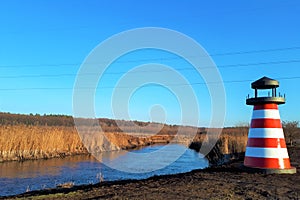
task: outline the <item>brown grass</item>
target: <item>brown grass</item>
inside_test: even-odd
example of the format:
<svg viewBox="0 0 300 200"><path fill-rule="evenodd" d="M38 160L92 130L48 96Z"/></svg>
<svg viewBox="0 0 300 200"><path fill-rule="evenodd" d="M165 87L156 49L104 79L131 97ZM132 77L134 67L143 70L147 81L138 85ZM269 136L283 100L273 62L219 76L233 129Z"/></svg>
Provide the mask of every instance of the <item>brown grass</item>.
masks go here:
<svg viewBox="0 0 300 200"><path fill-rule="evenodd" d="M13 160L36 159L40 158L61 157L67 155L83 153L85 152L85 148L84 148L76 131L73 127L36 126L16 125L9 125L3 126L3 124L0 128L0 160Z"/></svg>
<svg viewBox="0 0 300 200"><path fill-rule="evenodd" d="M89 127L83 127L84 133L80 138L75 127L59 126L19 125L0 125L0 161L11 161L16 160L20 161L30 159L34 159L58 157L63 157L69 155L84 154L88 154L87 148L91 152L99 152L123 149L128 149L158 143L167 143L171 142L176 143L190 144L190 140L191 133L195 133L196 128L187 127L183 127L185 133L175 137L178 127L167 127L157 134L150 134L150 128L148 131L149 133L145 134L145 132L140 133L127 129L132 134L120 132L110 132L100 133L97 128ZM227 154L239 152L243 152L246 146L247 140L247 128L231 128L227 129L223 129L223 131L219 138L210 137L218 140L217 146L223 154ZM214 134L214 129L205 130L201 129L195 136L194 141L200 145L207 140L207 134ZM84 146L81 139L88 145Z"/></svg>
<svg viewBox="0 0 300 200"><path fill-rule="evenodd" d="M160 142L169 142L173 136L165 135L155 136L148 135L148 137L144 136L138 136L141 134L132 134L134 135L118 132L105 132L105 134L101 133L97 128L89 127L83 127L84 133L79 136L75 127L53 126L2 125L0 125L0 161L20 161L30 159L34 159L58 157L63 157L69 155L84 154L88 153L87 149L91 152L100 152L113 150L128 149ZM82 142L83 140L86 146L84 146Z"/></svg>

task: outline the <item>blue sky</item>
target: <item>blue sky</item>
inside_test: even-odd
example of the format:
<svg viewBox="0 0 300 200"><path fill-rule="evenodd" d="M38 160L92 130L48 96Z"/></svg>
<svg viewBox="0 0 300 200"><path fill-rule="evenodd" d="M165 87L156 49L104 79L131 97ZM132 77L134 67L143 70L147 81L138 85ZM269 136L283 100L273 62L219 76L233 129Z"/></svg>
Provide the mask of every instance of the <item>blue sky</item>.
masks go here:
<svg viewBox="0 0 300 200"><path fill-rule="evenodd" d="M91 51L101 42L113 35L133 28L152 27L161 27L178 31L192 38L205 48L216 64L224 82L226 97L226 115L225 126L233 126L239 123L249 122L252 108L245 105L245 96L252 93L249 83L263 76L279 79L280 85L279 90L287 95L287 104L280 106L281 120L300 120L299 92L300 70L300 1L278 1L274 0L260 1L158 1L154 0L150 1L125 0L121 1L84 1L78 0L66 1L50 0L40 1L30 0L26 1L2 0L0 6L0 111L16 113L63 114L72 115L72 91L77 73L81 64ZM154 62L165 64L175 69L192 67L181 58L165 59L174 57L171 53L152 50L146 50L127 55L121 58L110 67L98 86L95 105L97 116L102 117L114 118L110 108L112 90L123 73L139 65ZM165 122L173 124L180 124L180 105L172 93L165 88L154 86L146 88L141 88L134 94L129 102L129 111L132 119L136 120L149 121L149 109L156 104L162 105L167 113ZM196 92L200 109L200 125L207 125L211 116L209 91L205 85L192 85ZM197 75L191 70L179 71L187 80L193 83L203 82L202 77Z"/></svg>

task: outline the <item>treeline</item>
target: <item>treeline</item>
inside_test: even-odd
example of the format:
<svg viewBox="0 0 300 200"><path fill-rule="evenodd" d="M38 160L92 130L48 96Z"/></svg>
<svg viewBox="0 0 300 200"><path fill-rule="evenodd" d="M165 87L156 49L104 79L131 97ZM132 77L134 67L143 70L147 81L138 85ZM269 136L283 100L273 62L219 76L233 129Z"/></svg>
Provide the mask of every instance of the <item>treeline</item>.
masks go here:
<svg viewBox="0 0 300 200"><path fill-rule="evenodd" d="M148 134L166 134L170 135L175 134L178 132L179 127L183 127L183 126L162 124L161 123L147 122L136 121L116 120L104 118L100 118L98 119L80 119L76 120L77 125L97 126L100 125L101 129L105 132L118 132ZM74 127L75 123L72 116L64 115L57 115L49 114L51 115L43 114L45 115L33 114L16 114L6 113L0 112L0 125L15 125L38 126L53 126ZM184 126L184 129L186 133L193 133L197 132L199 134L205 133L205 128L199 128L187 126Z"/></svg>
<svg viewBox="0 0 300 200"><path fill-rule="evenodd" d="M30 115L22 114L16 114L6 113L0 112L0 125L26 125L39 126L37 125L46 126L65 126L67 127L74 126L74 121L72 117L71 116L63 115L51 115L53 114L48 115L44 114L45 115L33 114L28 114Z"/></svg>
<svg viewBox="0 0 300 200"><path fill-rule="evenodd" d="M205 133L205 128L201 128L186 126L171 125L159 123L151 122L132 121L120 120L115 120L100 118L102 119L98 119L101 127L104 132L119 132L130 133L149 134L170 135L174 135L178 133L179 128L184 129L184 132L188 134L197 132L199 134L201 133Z"/></svg>
<svg viewBox="0 0 300 200"><path fill-rule="evenodd" d="M196 127L186 126L170 125L158 123L150 122L133 121L121 120L116 120L104 118L97 119L84 119L76 120L77 125L81 125L96 126L100 125L101 129L105 132L124 133L154 134L172 135L177 133L179 129L184 130L185 134L198 133L195 135L201 135L207 133L208 129L203 127L202 128ZM33 114L18 114L6 113L0 112L0 125L15 125L38 126L52 126L73 127L76 125L72 116L65 115L43 114L45 115ZM248 131L248 127L234 127L230 128L224 128L222 132L228 135L247 135Z"/></svg>

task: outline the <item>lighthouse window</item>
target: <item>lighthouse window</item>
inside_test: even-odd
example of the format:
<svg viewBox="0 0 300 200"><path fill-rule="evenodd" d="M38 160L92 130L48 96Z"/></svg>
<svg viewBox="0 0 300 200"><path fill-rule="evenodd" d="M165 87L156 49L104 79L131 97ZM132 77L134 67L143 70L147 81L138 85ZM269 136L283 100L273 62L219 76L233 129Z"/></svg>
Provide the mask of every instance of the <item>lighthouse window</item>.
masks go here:
<svg viewBox="0 0 300 200"><path fill-rule="evenodd" d="M258 97L271 97L272 95L272 90L270 89L266 89L268 90L259 90L258 93Z"/></svg>

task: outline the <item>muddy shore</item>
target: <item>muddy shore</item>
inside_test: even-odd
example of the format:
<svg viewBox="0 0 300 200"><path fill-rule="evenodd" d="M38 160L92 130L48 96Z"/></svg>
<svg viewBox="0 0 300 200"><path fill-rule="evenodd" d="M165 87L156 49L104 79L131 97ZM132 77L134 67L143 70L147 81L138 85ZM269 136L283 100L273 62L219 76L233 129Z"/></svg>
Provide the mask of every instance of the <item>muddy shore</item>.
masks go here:
<svg viewBox="0 0 300 200"><path fill-rule="evenodd" d="M291 160L293 166L297 167L297 173L293 175L283 174L278 174L268 175L256 173L249 173L239 169L242 163L242 159L219 166L215 166L202 170L197 170L190 172L181 174L152 177L144 180L128 180L122 181L104 182L93 185L77 186L69 188L52 189L27 193L11 197L9 199L21 198L32 199L300 199L300 146L289 148L289 152Z"/></svg>

